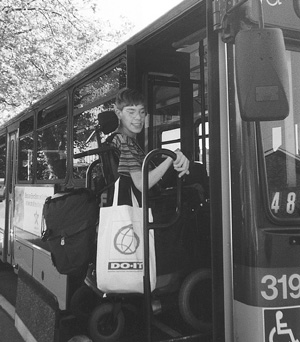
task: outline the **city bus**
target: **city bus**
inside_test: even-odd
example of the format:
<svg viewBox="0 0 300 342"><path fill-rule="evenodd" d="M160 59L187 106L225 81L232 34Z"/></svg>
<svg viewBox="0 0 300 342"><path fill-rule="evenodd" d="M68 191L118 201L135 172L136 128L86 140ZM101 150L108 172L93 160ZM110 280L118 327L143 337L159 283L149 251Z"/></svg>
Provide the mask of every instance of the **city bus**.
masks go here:
<svg viewBox="0 0 300 342"><path fill-rule="evenodd" d="M124 87L136 88L145 94L149 114L139 141L146 153L154 149L181 149L192 163L204 166L208 176L209 195L205 204L209 213L209 247L203 257L203 264L211 271L211 289L207 294L211 299L211 313L212 327L208 333L197 332L192 328L186 328L176 334L176 327L170 327L171 337L152 339L156 341L236 341L251 342L300 341L300 189L300 139L300 0L235 0L184 0L160 18L0 127L0 257L2 262L11 264L18 274L18 288L15 324L28 341L59 341L57 317L69 310L71 294L74 290L74 282L66 275L59 274L53 265L47 245L41 241L41 224L43 203L47 197L70 188L84 187L87 167L98 157L91 155L75 159L77 153L97 148L94 132L98 115L112 109L116 93ZM200 220L197 227L201 238L203 225ZM197 300L197 286L194 291Z"/></svg>

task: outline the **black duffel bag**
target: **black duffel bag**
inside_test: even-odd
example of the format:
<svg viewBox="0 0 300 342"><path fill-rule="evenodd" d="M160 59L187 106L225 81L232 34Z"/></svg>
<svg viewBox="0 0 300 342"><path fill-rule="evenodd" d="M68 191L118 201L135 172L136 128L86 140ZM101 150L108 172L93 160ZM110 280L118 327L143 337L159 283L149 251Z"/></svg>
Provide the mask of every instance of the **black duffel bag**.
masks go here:
<svg viewBox="0 0 300 342"><path fill-rule="evenodd" d="M96 202L96 198L90 190L85 188L73 190L69 192L57 194L46 199L43 208L43 221L44 227L42 233L42 241L46 241L50 250L53 263L59 273L63 274L74 275L82 274L86 269L94 251L96 228L99 215L99 208Z"/></svg>

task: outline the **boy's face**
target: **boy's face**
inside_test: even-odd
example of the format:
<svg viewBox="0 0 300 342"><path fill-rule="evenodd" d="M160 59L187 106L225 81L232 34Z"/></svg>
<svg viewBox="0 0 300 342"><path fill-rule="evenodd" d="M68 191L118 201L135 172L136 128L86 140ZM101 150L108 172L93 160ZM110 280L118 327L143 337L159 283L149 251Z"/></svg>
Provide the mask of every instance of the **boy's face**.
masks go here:
<svg viewBox="0 0 300 342"><path fill-rule="evenodd" d="M145 121L146 111L144 105L140 104L138 105L126 106L121 110L117 110L116 112L121 122L121 125L124 130L124 133L131 137L135 137L136 135L142 131Z"/></svg>

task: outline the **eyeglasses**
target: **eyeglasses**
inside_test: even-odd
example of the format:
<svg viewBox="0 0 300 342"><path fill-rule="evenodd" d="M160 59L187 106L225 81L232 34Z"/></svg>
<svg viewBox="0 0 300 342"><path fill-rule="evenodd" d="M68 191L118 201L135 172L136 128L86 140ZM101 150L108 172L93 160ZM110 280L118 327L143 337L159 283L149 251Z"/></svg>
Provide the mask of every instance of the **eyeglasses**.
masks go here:
<svg viewBox="0 0 300 342"><path fill-rule="evenodd" d="M131 118L135 118L139 115L142 119L143 118L147 115L147 112L143 109L130 108L126 108L125 111Z"/></svg>

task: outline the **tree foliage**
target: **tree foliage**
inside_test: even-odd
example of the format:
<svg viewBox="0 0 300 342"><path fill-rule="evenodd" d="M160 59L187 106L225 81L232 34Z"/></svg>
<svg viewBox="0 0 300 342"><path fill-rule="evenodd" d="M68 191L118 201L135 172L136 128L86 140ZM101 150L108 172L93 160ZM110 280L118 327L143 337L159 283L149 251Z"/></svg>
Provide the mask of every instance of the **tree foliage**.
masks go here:
<svg viewBox="0 0 300 342"><path fill-rule="evenodd" d="M31 104L66 80L93 62L121 41L124 35L132 29L133 25L124 19L121 25L112 27L111 23L102 21L96 16L98 1L90 0L1 0L0 5L0 66L1 70L0 87L0 111L3 121Z"/></svg>

